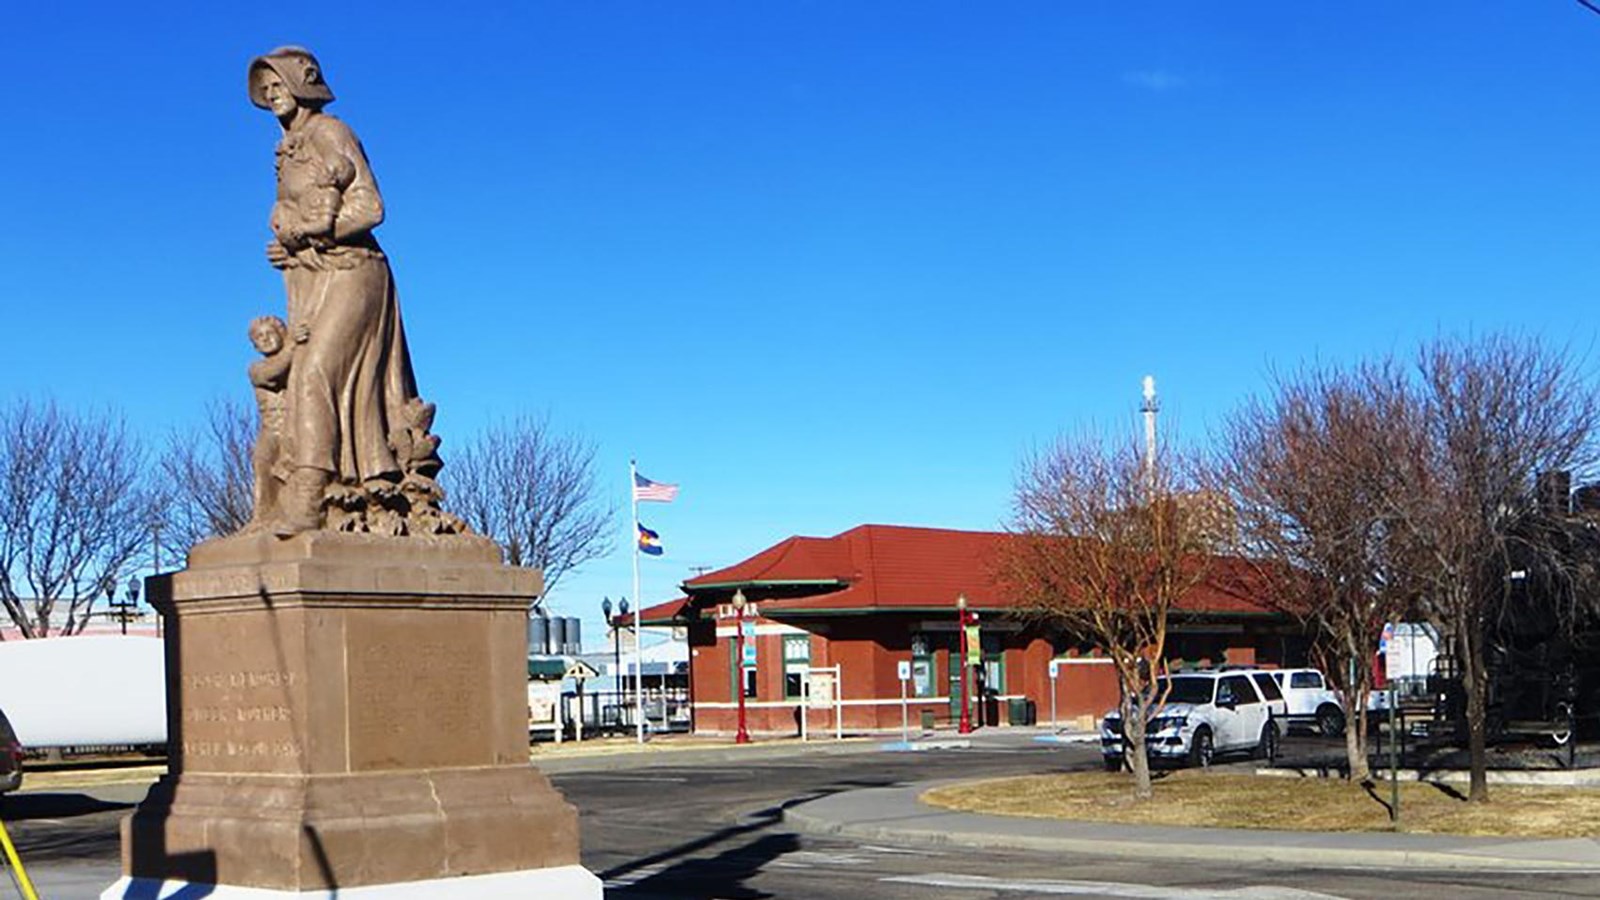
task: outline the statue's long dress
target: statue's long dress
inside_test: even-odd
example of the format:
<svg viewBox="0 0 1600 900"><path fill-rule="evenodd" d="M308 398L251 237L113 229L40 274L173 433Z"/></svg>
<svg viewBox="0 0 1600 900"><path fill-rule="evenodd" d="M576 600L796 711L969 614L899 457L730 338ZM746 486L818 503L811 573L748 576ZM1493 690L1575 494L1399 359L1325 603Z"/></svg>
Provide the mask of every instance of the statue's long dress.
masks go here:
<svg viewBox="0 0 1600 900"><path fill-rule="evenodd" d="M404 428L403 408L417 393L389 266L371 231L383 218L382 201L362 147L346 124L320 113L286 134L277 150L278 193L272 216L273 232L289 247L292 228L312 236L312 246L299 249L284 273L288 297L288 319L291 337L305 324L310 338L296 348L287 384L286 452L294 465L320 468L349 484L376 478L396 479L401 471L390 441L390 430Z"/></svg>

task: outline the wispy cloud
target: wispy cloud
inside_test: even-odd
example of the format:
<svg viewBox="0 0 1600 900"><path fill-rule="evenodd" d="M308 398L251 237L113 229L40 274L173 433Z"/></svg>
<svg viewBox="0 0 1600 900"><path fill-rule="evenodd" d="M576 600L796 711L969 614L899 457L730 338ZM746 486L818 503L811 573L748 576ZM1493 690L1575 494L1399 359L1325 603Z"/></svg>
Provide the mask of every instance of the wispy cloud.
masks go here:
<svg viewBox="0 0 1600 900"><path fill-rule="evenodd" d="M1183 76L1161 69L1125 71L1122 75L1122 81L1127 85L1156 92L1163 92L1178 89L1186 86L1188 82Z"/></svg>

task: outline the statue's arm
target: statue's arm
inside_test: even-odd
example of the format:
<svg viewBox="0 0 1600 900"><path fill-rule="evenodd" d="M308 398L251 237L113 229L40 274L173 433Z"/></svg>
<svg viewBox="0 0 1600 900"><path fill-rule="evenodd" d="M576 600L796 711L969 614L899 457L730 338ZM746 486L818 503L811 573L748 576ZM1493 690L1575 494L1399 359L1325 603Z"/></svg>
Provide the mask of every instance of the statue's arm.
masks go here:
<svg viewBox="0 0 1600 900"><path fill-rule="evenodd" d="M381 224L384 218L383 202L363 149L353 132L342 122L335 119L329 121L325 132L328 148L337 158L336 169L342 194L332 227L333 236L336 241L369 232Z"/></svg>
<svg viewBox="0 0 1600 900"><path fill-rule="evenodd" d="M249 366L249 379L253 386L269 390L280 390L286 385L292 354L285 350L256 361Z"/></svg>

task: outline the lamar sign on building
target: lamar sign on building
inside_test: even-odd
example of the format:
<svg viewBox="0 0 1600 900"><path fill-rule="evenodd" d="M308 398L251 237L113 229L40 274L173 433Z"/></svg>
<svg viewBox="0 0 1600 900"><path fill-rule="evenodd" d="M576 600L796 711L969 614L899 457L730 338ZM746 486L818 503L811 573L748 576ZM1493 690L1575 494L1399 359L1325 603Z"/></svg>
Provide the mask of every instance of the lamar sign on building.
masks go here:
<svg viewBox="0 0 1600 900"><path fill-rule="evenodd" d="M898 731L901 723L899 664L909 663L912 725L952 728L959 717L960 675L956 598L964 594L978 616L976 718L986 725L1045 724L1054 702L1061 724L1087 725L1118 700L1113 667L1080 637L1048 632L1019 615L1017 604L993 583L993 559L1007 534L868 524L831 537L791 537L743 561L683 583L684 597L643 610L642 625L686 629L691 650L691 702L696 733L731 734L737 729L737 685L743 681L749 731L759 735L798 734L808 670L838 665L838 704L846 731ZM1239 664L1304 666L1307 645L1299 624L1250 597L1207 584L1189 593L1173 614L1168 656L1175 666ZM759 611L754 620L755 666L741 679L733 657L736 622L717 613L738 591ZM812 711L808 726L814 732L833 731L835 711Z"/></svg>

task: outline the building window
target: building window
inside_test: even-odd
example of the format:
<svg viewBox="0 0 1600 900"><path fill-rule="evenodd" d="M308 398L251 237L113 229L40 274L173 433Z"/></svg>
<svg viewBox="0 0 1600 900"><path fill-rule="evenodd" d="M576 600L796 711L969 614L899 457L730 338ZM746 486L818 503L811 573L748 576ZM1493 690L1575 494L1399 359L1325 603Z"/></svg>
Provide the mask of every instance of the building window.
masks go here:
<svg viewBox="0 0 1600 900"><path fill-rule="evenodd" d="M730 698L736 700L739 681L740 661L736 652L734 652L735 642L730 642L730 652L729 656ZM747 699L757 698L757 667L743 667L744 695Z"/></svg>
<svg viewBox="0 0 1600 900"><path fill-rule="evenodd" d="M997 694L1005 694L1005 668L1002 635L995 633L985 633L981 635L982 667L984 682L984 688Z"/></svg>
<svg viewBox="0 0 1600 900"><path fill-rule="evenodd" d="M911 687L912 695L916 697L938 697L934 660L928 636L924 634L913 635L911 646L912 656L912 672Z"/></svg>
<svg viewBox="0 0 1600 900"><path fill-rule="evenodd" d="M784 672L784 699L796 699L802 697L804 689L804 682L811 663L810 634L801 635L784 635L782 645Z"/></svg>

